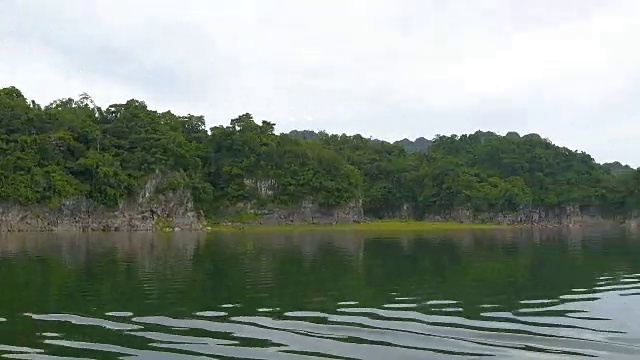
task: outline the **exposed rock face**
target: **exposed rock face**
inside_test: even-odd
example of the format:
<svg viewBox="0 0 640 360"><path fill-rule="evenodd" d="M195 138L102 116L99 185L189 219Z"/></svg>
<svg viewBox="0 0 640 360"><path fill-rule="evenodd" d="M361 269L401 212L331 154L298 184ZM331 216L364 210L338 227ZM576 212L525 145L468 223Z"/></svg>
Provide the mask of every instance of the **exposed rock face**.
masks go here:
<svg viewBox="0 0 640 360"><path fill-rule="evenodd" d="M107 209L86 198L65 199L59 207L52 209L42 205L30 206L23 206L12 204L0 204L0 232L29 231L147 231L162 230L166 228L188 230L200 230L202 226L194 209L191 195L189 191L185 189L158 194L157 189L165 179L159 174L148 181L136 197L120 204L117 209Z"/></svg>
<svg viewBox="0 0 640 360"><path fill-rule="evenodd" d="M269 197L273 195L277 187L277 182L272 179L259 180L251 179L245 179L244 182L246 186L255 188L257 190L259 197Z"/></svg>
<svg viewBox="0 0 640 360"><path fill-rule="evenodd" d="M617 217L605 216L598 207L594 207L566 206L567 207L549 208L524 208L516 212L510 213L503 212L495 213L477 213L467 209L462 209L437 215L428 215L425 220L436 221L454 221L464 223L495 223L509 225L561 226L564 225L575 226L598 225L608 225L626 223L632 225L639 222L631 216L625 217Z"/></svg>
<svg viewBox="0 0 640 360"><path fill-rule="evenodd" d="M319 206L311 199L305 199L297 206L289 208L282 208L264 209L259 211L260 219L256 222L263 223L299 223L320 224L347 223L362 222L364 219L361 200L352 201L345 206L330 208L324 208Z"/></svg>
<svg viewBox="0 0 640 360"><path fill-rule="evenodd" d="M204 227L194 207L191 194L187 189L182 189L160 193L158 190L168 178L158 174L149 180L136 196L120 204L117 209L108 209L86 198L67 199L56 208L50 208L42 205L26 206L5 203L0 205L0 232L55 231L145 231L168 230L200 230ZM254 220L244 222L273 224L282 223L343 223L362 222L364 218L361 200L353 201L344 206L332 208L321 207L310 198L302 201L297 206L283 207L272 206L260 207L252 204L241 204L231 209L225 209L227 214L239 209L256 215ZM248 180L245 183L256 188L259 195L267 199L271 197L277 185L274 180Z"/></svg>
<svg viewBox="0 0 640 360"><path fill-rule="evenodd" d="M416 219L414 208L412 204L405 202L396 207L389 207L385 209L382 212L378 211L375 212L375 217L379 217L385 219L396 219L405 220Z"/></svg>
<svg viewBox="0 0 640 360"><path fill-rule="evenodd" d="M361 199L354 200L343 206L333 207L329 208L320 206L315 202L313 198L310 197L303 200L295 206L259 206L254 203L244 204L238 204L243 211L255 214L257 219L247 222L252 223L270 224L289 223L299 224L303 223L312 224L326 224L364 222L364 217ZM263 203L268 203L272 201L274 192L277 190L278 185L276 181L272 179L245 179L244 181L247 186L256 190Z"/></svg>
<svg viewBox="0 0 640 360"><path fill-rule="evenodd" d="M122 203L115 209L108 209L86 198L67 199L56 208L50 208L42 205L26 206L5 203L0 205L0 232L53 231L144 231L167 230L201 230L204 226L194 207L191 194L187 189L160 192L159 188L166 182L167 177L157 173L142 188L136 196ZM255 189L261 200L234 206L224 210L222 216L239 212L251 214L249 218L239 222L263 224L323 224L356 223L365 221L361 199L354 200L343 206L329 208L320 206L310 196L294 206L281 206L269 205L278 184L272 179L256 180L246 179L245 184ZM523 208L516 212L479 213L464 209L425 216L424 221L452 221L466 223L495 223L511 225L558 226L604 225L625 224L631 228L640 228L640 213L619 217L606 216L598 207L567 206L555 208ZM413 218L413 210L411 204L404 204L389 215L393 218Z"/></svg>
<svg viewBox="0 0 640 360"><path fill-rule="evenodd" d="M354 223L363 222L365 218L363 212L361 200L354 200L343 206L333 207L329 208L320 206L311 198L307 198L294 206L268 206L260 207L253 204L244 204L234 209L227 209L227 214L229 214L229 210L241 211L247 213L255 214L255 219L240 222L252 224L325 224Z"/></svg>

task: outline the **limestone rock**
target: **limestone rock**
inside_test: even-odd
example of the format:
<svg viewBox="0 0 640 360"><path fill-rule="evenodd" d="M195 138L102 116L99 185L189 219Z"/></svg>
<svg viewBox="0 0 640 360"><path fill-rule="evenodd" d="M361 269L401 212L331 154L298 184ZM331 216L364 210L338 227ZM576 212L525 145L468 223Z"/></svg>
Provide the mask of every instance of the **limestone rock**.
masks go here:
<svg viewBox="0 0 640 360"><path fill-rule="evenodd" d="M0 205L0 232L53 231L150 231L159 230L159 225L188 230L200 230L202 226L195 210L190 192L184 189L162 193L158 193L157 189L165 181L166 177L158 173L146 183L137 196L122 203L115 209L108 209L86 198L78 198L66 199L56 208L50 208L44 205L24 206L5 203Z"/></svg>

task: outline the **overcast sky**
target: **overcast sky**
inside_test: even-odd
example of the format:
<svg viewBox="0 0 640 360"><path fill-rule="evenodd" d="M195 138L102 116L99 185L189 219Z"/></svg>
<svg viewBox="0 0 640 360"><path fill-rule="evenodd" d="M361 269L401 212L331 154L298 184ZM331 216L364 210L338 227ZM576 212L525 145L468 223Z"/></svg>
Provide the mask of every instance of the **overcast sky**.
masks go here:
<svg viewBox="0 0 640 360"><path fill-rule="evenodd" d="M640 167L640 1L634 0L445 0L257 0L253 1L181 0L4 0L0 14L0 86L16 85L29 98L41 103L88 92L101 107L133 98L144 100L154 109L205 115L209 126L224 124L241 113L251 112L257 120L275 121L278 131L306 129L371 136L388 140L489 130L504 134L508 131L535 132L563 146L590 153L600 162L617 160Z"/></svg>

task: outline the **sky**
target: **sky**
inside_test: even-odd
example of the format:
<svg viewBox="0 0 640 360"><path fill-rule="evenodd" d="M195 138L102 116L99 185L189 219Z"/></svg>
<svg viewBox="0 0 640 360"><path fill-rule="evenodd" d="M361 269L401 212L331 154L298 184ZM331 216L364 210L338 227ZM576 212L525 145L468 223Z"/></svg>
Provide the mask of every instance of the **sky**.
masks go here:
<svg viewBox="0 0 640 360"><path fill-rule="evenodd" d="M0 87L17 86L27 97L45 105L54 100L88 93L100 107L134 98L145 101L154 110L206 116L208 127L227 123L239 115L250 112L257 121L266 120L276 123L277 132L295 129L324 130L331 133L360 134L386 140L487 131L537 133L559 145L589 153L599 162L618 161L640 167L640 1L634 0L365 0L199 0L4 0L0 17Z"/></svg>

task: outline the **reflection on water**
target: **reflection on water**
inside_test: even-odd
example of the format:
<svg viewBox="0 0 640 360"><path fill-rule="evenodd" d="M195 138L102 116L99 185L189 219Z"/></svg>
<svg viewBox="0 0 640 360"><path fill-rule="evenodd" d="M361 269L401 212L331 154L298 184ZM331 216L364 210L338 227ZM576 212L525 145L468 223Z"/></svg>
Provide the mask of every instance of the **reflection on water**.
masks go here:
<svg viewBox="0 0 640 360"><path fill-rule="evenodd" d="M563 359L569 357L640 358L640 237L619 229L575 229L558 230L518 229L438 233L372 234L360 232L323 232L252 234L241 233L215 234L178 233L170 234L3 234L0 239L0 357L20 359L206 359L283 359L328 358L350 359L501 358Z"/></svg>

